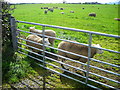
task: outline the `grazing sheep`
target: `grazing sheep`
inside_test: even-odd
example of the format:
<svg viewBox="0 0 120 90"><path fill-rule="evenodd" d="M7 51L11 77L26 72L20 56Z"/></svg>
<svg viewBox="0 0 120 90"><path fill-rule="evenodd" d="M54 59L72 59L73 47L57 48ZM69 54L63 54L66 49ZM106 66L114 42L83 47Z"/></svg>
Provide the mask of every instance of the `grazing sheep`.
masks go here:
<svg viewBox="0 0 120 90"><path fill-rule="evenodd" d="M49 11L53 12L54 9L52 8L48 8L48 12Z"/></svg>
<svg viewBox="0 0 120 90"><path fill-rule="evenodd" d="M88 57L88 47L83 45L80 45L73 43L62 41L60 44L59 42L58 49L60 49L71 52L77 54L82 55ZM84 63L88 62L87 61L87 59L74 55L70 54L60 51L58 51L58 55L59 55L73 59L78 60ZM97 53L101 54L102 52L103 54L103 50L92 48L91 49L91 58ZM98 44L94 44L91 46L98 47L102 47ZM61 60L63 62L66 60L59 57L58 60ZM61 64L61 65L63 68L65 67ZM74 42L76 42L75 40Z"/></svg>
<svg viewBox="0 0 120 90"><path fill-rule="evenodd" d="M114 18L114 20L120 21L120 18Z"/></svg>
<svg viewBox="0 0 120 90"><path fill-rule="evenodd" d="M32 35L28 35L26 39L34 42L43 44L43 38L40 37L36 35L30 34ZM44 48L40 45L27 41L26 40L26 44L33 47L40 49ZM45 41L45 45L50 45L49 40L48 42L48 38L45 38L44 43ZM29 49L32 49L32 51L37 53L40 52L39 50L35 49L29 47Z"/></svg>
<svg viewBox="0 0 120 90"><path fill-rule="evenodd" d="M96 17L96 14L94 13L89 13L89 17L90 16Z"/></svg>
<svg viewBox="0 0 120 90"><path fill-rule="evenodd" d="M61 12L61 14L66 14L63 12Z"/></svg>
<svg viewBox="0 0 120 90"><path fill-rule="evenodd" d="M46 10L45 9L44 14L47 14L48 11Z"/></svg>
<svg viewBox="0 0 120 90"><path fill-rule="evenodd" d="M53 37L56 37L56 32L52 30L45 30L45 35ZM42 34L42 30L38 30L34 28L36 27L30 27L29 30L30 28L30 32L37 33L38 34ZM56 40L52 38L48 38L49 41L52 46L54 46L54 41ZM40 37L42 36L37 35Z"/></svg>
<svg viewBox="0 0 120 90"><path fill-rule="evenodd" d="M57 9L59 7L54 7L52 8Z"/></svg>
<svg viewBox="0 0 120 90"><path fill-rule="evenodd" d="M60 8L60 10L64 10L64 8Z"/></svg>
<svg viewBox="0 0 120 90"><path fill-rule="evenodd" d="M44 9L42 6L41 9Z"/></svg>
<svg viewBox="0 0 120 90"><path fill-rule="evenodd" d="M74 11L70 11L70 13L74 13Z"/></svg>
<svg viewBox="0 0 120 90"><path fill-rule="evenodd" d="M44 9L48 9L48 7L44 7Z"/></svg>

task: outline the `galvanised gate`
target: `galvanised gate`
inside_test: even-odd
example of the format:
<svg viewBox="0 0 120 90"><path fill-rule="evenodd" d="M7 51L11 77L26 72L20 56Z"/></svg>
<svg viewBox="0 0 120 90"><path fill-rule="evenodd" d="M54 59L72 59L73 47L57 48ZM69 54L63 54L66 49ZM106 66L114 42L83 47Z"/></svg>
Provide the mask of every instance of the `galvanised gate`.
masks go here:
<svg viewBox="0 0 120 90"><path fill-rule="evenodd" d="M101 33L90 31L77 29L64 27L57 26L51 25L42 24L29 22L22 21L18 21L13 18L11 18L11 23L12 27L11 28L12 30L13 46L15 50L16 51L22 54L27 55L27 56L43 63L44 64L38 64L39 66L51 71L57 74L73 80L80 83L84 84L87 86L97 89L101 89L101 86L116 89L120 88L119 86L120 84L120 72L115 72L108 69L103 69L105 68L98 67L94 65L91 65L92 60L93 61L100 64L100 65L112 67L118 68L120 71L120 66L118 65L106 62L92 58L90 58L91 56L91 48L97 48L92 46L92 39L93 35L97 35L106 37L110 37L118 39L120 39L120 36L108 34ZM28 40L24 39L26 38L19 37L17 33L24 33L40 35L41 34L38 34L27 31L17 29L16 23L22 23L32 25L37 25L42 27L42 30L43 34L41 35L44 39L45 37L52 38L53 38L57 40L64 41L77 44L84 45L88 47L88 57L81 55L80 55L70 52L60 49L50 46L45 45L44 43L42 44L38 43ZM87 33L89 37L88 42L88 44L78 43L64 39L58 38L53 37L45 35L45 31L46 27L54 28L64 30L79 32ZM80 57L88 59L87 63L83 63L77 60L74 60L70 58L59 55L56 53L55 53L48 51L45 49L46 47L55 50L60 51L74 55L76 55ZM79 67L77 67L68 63L60 61L54 58L47 56L47 54L57 57L59 57L67 60L73 63L77 63L79 65L83 65L87 68L85 69L83 69ZM73 71L66 69L60 67L54 64L47 62L46 58L47 59L49 59L49 60L57 63L61 65L61 64L65 66L66 67L72 68L75 70L77 70L85 73L85 75L82 75ZM27 45L24 43L18 42L19 40L23 41L27 42L26 41L37 44L38 45L42 45L43 47L44 48L40 50L40 49ZM25 48L18 46L20 45L24 45L22 46L28 47L39 50L43 52L44 53L40 54L33 52L32 51ZM101 49L101 50L117 54L120 54L120 52L108 49L103 48L99 48L97 49ZM42 57L42 59L37 58L33 56L23 52L20 50L24 50L31 53L36 55ZM102 75L97 74L99 73L92 72L91 73L90 68L93 68L94 71L95 69L101 73L106 74L106 76ZM80 81L78 78L72 77L61 72L58 71L60 70L64 72L68 72L68 73L80 78ZM112 84L108 84L101 81L99 79L106 80L109 82L112 82ZM48 67L45 65L49 65L54 67L55 68L60 69L58 70L55 69L55 70ZM106 77L110 75L117 78L117 79ZM100 79L91 78L91 74L92 75L99 78ZM45 77L44 79L44 83L43 85L45 89ZM91 82L96 83L96 85L91 83ZM120 60L119 58L118 60ZM116 83L116 87L115 85Z"/></svg>

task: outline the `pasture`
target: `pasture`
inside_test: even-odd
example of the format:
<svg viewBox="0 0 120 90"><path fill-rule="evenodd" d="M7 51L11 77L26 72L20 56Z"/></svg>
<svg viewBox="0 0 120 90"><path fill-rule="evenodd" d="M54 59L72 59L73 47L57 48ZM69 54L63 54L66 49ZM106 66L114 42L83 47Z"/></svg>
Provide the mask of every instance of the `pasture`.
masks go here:
<svg viewBox="0 0 120 90"><path fill-rule="evenodd" d="M13 14L13 15L16 19L17 20L31 22L39 23L44 24L54 25L72 28L76 28L79 29L92 31L104 33L118 35L119 30L118 29L118 23L119 21L114 20L114 18L118 18L118 5L92 5L72 4L25 4L23 5L16 5L16 9ZM70 40L74 40L79 42L82 43L88 44L88 34L86 33L77 32L65 30L58 29L45 27L47 28L45 29L51 29L55 31L57 35L58 39L59 38ZM93 38L92 43L95 44L99 44L104 48L119 51L119 47L118 44L120 44L119 39L97 35L93 35ZM120 60L119 54L112 53L107 51L104 51L104 53L100 55L98 54L93 58L110 63L118 65L120 65L119 59ZM93 61L91 61L91 65L92 65L108 70L115 72L119 72L119 68L112 67L108 65L101 64ZM108 74L99 70L91 68L90 71L94 73L108 77L115 80L120 80L114 75ZM112 85L116 87L120 87L113 82L100 78L96 77L98 76L90 75L90 77L107 84ZM41 9L41 7L60 7L64 8L64 10L56 9L52 12L49 11L47 14L44 14L44 10L46 9ZM18 23L18 28L22 30L29 31L29 27L33 26L34 25L24 24ZM92 17L88 16L89 13L93 13L91 12L96 13L96 17ZM60 41L56 39L55 43L55 47L56 49ZM25 38L29 34L23 33L21 33L22 37ZM54 62L52 62L48 60L48 62L59 66L58 63ZM62 72L57 69L51 66L47 65L47 66L60 72ZM42 27L40 26L36 26L36 29L40 29L41 31ZM67 83L70 85L71 85L72 81L71 81ZM22 55L20 55L24 58L26 58L26 56ZM74 13L70 13L70 11L74 11ZM52 51L48 48L47 49L48 51ZM22 45L23 49L24 48L26 47ZM64 14L61 14L61 12L64 12ZM23 41L21 42L25 44L25 42ZM23 50L22 51L26 53L28 53ZM54 51L54 53L57 53L57 51ZM71 87L73 86L69 86L67 87ZM72 87L76 87L76 84L75 86ZM57 78L56 81L58 80L59 81Z"/></svg>

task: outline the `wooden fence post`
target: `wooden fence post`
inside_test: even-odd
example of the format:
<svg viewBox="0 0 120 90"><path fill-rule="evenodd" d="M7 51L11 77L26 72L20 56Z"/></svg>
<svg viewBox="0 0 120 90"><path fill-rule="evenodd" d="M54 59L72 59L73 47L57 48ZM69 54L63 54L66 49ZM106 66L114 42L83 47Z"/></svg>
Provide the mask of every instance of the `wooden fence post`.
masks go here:
<svg viewBox="0 0 120 90"><path fill-rule="evenodd" d="M11 16L10 21L11 29L12 41L14 51L17 51L18 47L17 41L18 43L17 36L17 31L15 18Z"/></svg>
<svg viewBox="0 0 120 90"><path fill-rule="evenodd" d="M2 2L0 2L0 89L2 89Z"/></svg>

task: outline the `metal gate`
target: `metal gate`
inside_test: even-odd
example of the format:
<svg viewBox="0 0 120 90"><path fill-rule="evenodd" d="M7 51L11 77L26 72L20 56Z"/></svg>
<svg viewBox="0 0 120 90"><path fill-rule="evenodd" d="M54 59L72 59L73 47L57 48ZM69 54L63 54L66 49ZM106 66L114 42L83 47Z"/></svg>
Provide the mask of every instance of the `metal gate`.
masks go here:
<svg viewBox="0 0 120 90"><path fill-rule="evenodd" d="M97 35L101 36L110 37L118 39L120 39L120 36L108 34L96 32L84 30L77 29L64 27L57 26L51 25L42 24L29 22L21 21L15 21L14 17L11 21L13 34L13 45L15 50L20 53L37 60L38 61L42 62L44 64L37 64L40 66L57 74L73 80L80 83L93 88L98 89L111 88L116 89L120 88L119 86L120 82L120 71L119 73L120 68L120 64L116 65L116 64L106 62L101 60L96 60L98 59L91 58L91 48L93 48L100 49L104 51L113 53L118 54L120 54L120 52L108 49L102 48L93 47L92 44L92 39L93 35ZM44 45L46 44L41 44L31 41L24 39L26 38L18 37L17 35L16 32L21 32L31 34L41 35L39 34L38 34L27 31L16 29L15 22L18 23L22 23L26 24L42 26L42 29L43 33L41 36L44 38L46 37L51 38L62 41L64 41L77 44L79 45L83 45L88 47L88 57L81 55L80 55L70 52L60 49L50 46ZM66 30L71 31L87 33L89 36L88 44L79 43L64 39L52 37L45 35L45 31L46 27L48 27L53 28ZM88 60L87 63L79 62L81 61L76 60L66 57L59 55L56 53L50 52L45 49L46 47L55 50L60 51L74 55L76 55L80 57L85 58ZM17 41L19 40L26 41L37 44L37 45L41 45L44 47L40 51L44 52L41 54L39 54L25 48L18 46L21 45L28 47L32 47L31 48L39 50L39 49L25 44L26 43L21 43ZM47 56L46 57L46 53L53 56L62 58L73 63L75 63L79 65L83 65L87 68L86 69L80 68L65 62L60 61L54 58ZM91 61L92 63L93 61L100 64L101 65L106 66L106 65L111 68L115 68L119 69L118 72L109 70L109 68L105 69L105 68L98 67L94 65L91 65ZM19 50L24 50L31 53L37 55L35 56L40 56L43 58L41 59L37 58L33 56L27 54ZM46 61L46 59L48 59L51 61L56 62L56 63L61 65L61 64L65 66L67 68L62 68L56 65ZM60 70L64 72L68 72L70 74L74 75L75 77L70 76L58 71ZM91 72L90 69L92 68L102 74L103 72L103 75L99 75L97 72ZM50 68L45 65L47 64L56 68L55 70ZM81 71L82 73L86 73L84 74L85 75L74 72L77 70L77 71ZM111 74L111 77L115 77L118 79L110 78L109 77ZM74 69L75 71L68 70L71 68ZM97 77L97 80L96 78L92 78L91 75L92 75L95 77ZM112 83L107 83L107 82L111 82ZM44 86L45 88L45 84L44 82ZM105 74L107 75L104 76L104 74ZM106 80L106 82L103 81ZM16 35L17 37L16 39ZM118 60L120 60L119 58ZM79 78L76 78L77 77ZM45 81L45 78L44 79ZM94 83L96 84L93 84Z"/></svg>

